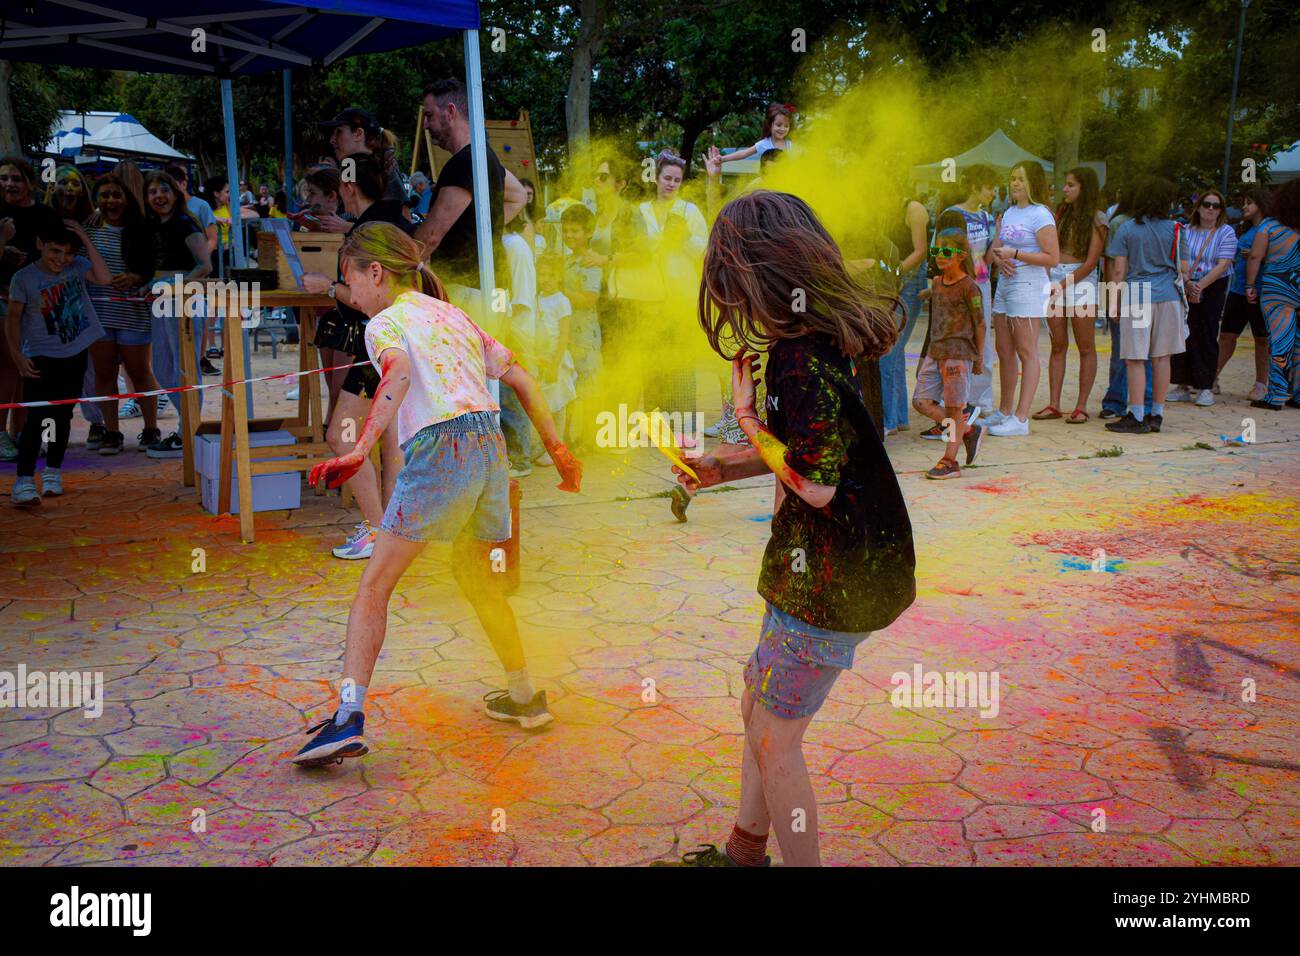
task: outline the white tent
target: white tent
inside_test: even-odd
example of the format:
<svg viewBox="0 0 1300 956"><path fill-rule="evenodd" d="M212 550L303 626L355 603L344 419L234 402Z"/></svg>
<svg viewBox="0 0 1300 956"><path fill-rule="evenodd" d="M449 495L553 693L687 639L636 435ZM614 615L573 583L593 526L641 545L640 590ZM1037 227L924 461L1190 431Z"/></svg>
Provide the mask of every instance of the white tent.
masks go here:
<svg viewBox="0 0 1300 956"><path fill-rule="evenodd" d="M1300 140L1287 148L1278 152L1267 167L1269 175L1269 182L1273 184L1281 184L1300 176Z"/></svg>
<svg viewBox="0 0 1300 956"><path fill-rule="evenodd" d="M116 154L134 154L163 159L188 159L188 155L176 150L152 134L137 120L129 114L122 113L117 115L86 140L83 148Z"/></svg>
<svg viewBox="0 0 1300 956"><path fill-rule="evenodd" d="M112 111L95 111L83 112L61 111L57 129L46 147L47 152L72 157L82 156L91 159L101 152L113 155L136 155L165 160L184 160L192 157L176 150L150 132L136 119L129 114Z"/></svg>
<svg viewBox="0 0 1300 956"><path fill-rule="evenodd" d="M1048 174L1053 172L1053 164L1023 149L998 128L980 144L952 158L956 166L955 172L959 175L964 168L977 164L989 165L1001 172L1007 172L1018 163L1031 160L1040 163ZM921 182L934 182L940 180L946 167L942 161L912 167L912 179Z"/></svg>
<svg viewBox="0 0 1300 956"><path fill-rule="evenodd" d="M115 111L60 111L57 127L52 137L45 147L47 153L72 156L81 150L87 140L94 136L111 120L121 114Z"/></svg>

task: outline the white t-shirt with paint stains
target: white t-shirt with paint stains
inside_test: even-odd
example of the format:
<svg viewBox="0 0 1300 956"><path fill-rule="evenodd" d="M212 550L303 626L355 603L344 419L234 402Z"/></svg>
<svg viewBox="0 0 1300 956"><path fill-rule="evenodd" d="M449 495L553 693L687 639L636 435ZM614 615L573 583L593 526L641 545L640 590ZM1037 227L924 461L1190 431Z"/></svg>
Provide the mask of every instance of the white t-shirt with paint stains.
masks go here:
<svg viewBox="0 0 1300 956"><path fill-rule="evenodd" d="M372 318L366 326L366 343L376 369L381 369L382 352L393 347L407 353L412 381L397 416L399 442L403 444L424 428L475 411L498 411L500 407L487 388L487 379L500 379L516 361L512 352L475 324L463 311L452 305L412 290L400 294L391 305Z"/></svg>

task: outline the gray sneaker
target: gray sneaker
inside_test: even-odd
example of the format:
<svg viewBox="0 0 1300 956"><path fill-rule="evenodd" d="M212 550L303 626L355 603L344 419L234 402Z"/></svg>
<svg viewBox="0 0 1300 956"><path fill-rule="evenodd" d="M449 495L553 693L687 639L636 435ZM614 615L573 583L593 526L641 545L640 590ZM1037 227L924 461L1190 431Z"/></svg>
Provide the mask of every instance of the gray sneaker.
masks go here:
<svg viewBox="0 0 1300 956"><path fill-rule="evenodd" d="M21 507L28 507L40 505L40 496L37 489L34 476L18 478L11 493L11 498L13 505Z"/></svg>
<svg viewBox="0 0 1300 956"><path fill-rule="evenodd" d="M520 705L511 698L507 690L490 692L484 698L486 715L495 720L516 723L525 729L536 729L554 720L547 709L546 691L542 690L536 692L531 700L526 704Z"/></svg>
<svg viewBox="0 0 1300 956"><path fill-rule="evenodd" d="M51 469L47 467L42 474L42 479L41 488L43 497L54 497L63 495L63 488L60 471L55 469Z"/></svg>

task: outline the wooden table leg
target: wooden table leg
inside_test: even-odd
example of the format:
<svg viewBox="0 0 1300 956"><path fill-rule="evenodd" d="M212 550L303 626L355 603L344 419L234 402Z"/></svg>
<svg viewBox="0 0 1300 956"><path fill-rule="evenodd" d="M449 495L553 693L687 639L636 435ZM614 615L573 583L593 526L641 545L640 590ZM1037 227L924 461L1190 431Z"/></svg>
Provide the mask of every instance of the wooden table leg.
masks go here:
<svg viewBox="0 0 1300 956"><path fill-rule="evenodd" d="M192 390L181 393L181 422L179 430L182 440L183 484L187 487L196 487L195 466L195 438L201 417L198 392ZM191 386L199 383L199 373L194 352L194 318L185 313L190 310L182 306L181 315L176 318L179 323L179 345L180 385Z"/></svg>
<svg viewBox="0 0 1300 956"><path fill-rule="evenodd" d="M230 506L230 480L233 463L239 498L241 539L247 544L254 540L253 494L251 484L251 468L248 439L248 413L246 389L242 384L231 389L230 383L241 381L247 376L242 324L237 315L224 323L225 359L223 371L227 394L223 396L221 490L220 513L228 513ZM231 438L234 446L232 453Z"/></svg>

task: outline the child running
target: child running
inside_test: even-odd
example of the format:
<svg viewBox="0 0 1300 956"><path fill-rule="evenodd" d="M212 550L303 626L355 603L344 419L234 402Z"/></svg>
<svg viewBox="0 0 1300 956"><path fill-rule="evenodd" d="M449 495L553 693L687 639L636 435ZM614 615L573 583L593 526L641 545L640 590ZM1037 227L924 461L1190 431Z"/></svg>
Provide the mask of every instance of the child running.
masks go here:
<svg viewBox="0 0 1300 956"><path fill-rule="evenodd" d="M897 618L915 599L915 563L910 522L895 474L856 384L854 360L881 356L898 337L886 300L870 295L848 276L840 250L807 204L790 194L757 189L726 204L714 225L704 262L699 317L713 349L733 363L732 388L738 422L752 444L747 450L724 458L713 453L691 461L698 483L674 467L678 482L694 488L772 472L777 476L774 513L758 588L767 605L759 642L745 669L741 711L746 733L739 811L724 852L709 844L672 866L764 866L769 832L773 825L787 866L820 865L816 801L801 748L803 734L842 671L852 666L856 645ZM755 405L758 348L768 350L766 426L760 422ZM793 288L806 290L807 311L790 311Z"/></svg>
<svg viewBox="0 0 1300 956"><path fill-rule="evenodd" d="M405 459L349 616L340 701L336 714L307 731L315 735L292 760L302 766L316 766L369 752L364 736L364 698L385 636L388 601L398 581L430 540L453 540L451 565L457 584L474 609L507 673L508 689L485 696L486 715L531 729L551 721L544 690L533 690L514 616L501 586L504 575L493 573L491 551L512 534L504 437L495 416L500 408L485 384L490 377L514 389L539 432L563 480L558 488L578 492L583 468L560 440L536 382L515 360L513 354L448 302L441 283L422 261L421 245L392 224L374 222L355 227L344 243L339 255L353 306L371 317L365 332L368 349L382 376L361 435L351 453L313 467L308 482L335 488L356 473L395 416Z"/></svg>
<svg viewBox="0 0 1300 956"><path fill-rule="evenodd" d="M74 220L41 225L35 237L39 259L15 272L10 285L5 337L13 364L25 380L23 397L28 401L51 401L81 397L90 346L104 336L90 298L86 280L105 286L113 280L108 266L81 225ZM74 403L30 409L18 441L17 478L12 494L13 505L24 507L40 505L42 497L62 496L61 466L69 439ZM49 442L39 495L35 483L35 468L42 441ZM49 434L46 422L53 421L53 435ZM74 253L84 246L86 257Z"/></svg>
<svg viewBox="0 0 1300 956"><path fill-rule="evenodd" d="M961 477L956 455L964 443L967 465L971 464L978 452L984 433L983 426L971 423L979 414L978 406L968 416L964 411L970 391L972 376L982 374L985 332L981 290L973 277L975 273L965 228L941 230L929 251L941 273L930 290L931 321L926 355L921 359L912 407L942 427L947 445L945 455L926 474L931 480Z"/></svg>

